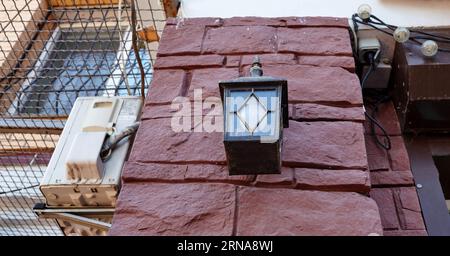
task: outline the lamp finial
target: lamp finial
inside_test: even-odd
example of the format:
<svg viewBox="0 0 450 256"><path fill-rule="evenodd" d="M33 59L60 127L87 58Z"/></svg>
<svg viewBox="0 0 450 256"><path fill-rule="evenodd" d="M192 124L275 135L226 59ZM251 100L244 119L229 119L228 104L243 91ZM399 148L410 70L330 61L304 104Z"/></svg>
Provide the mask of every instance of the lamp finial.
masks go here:
<svg viewBox="0 0 450 256"><path fill-rule="evenodd" d="M253 60L252 67L251 65L250 73L252 77L258 76L262 76L263 74L262 65L261 65L259 56L256 55Z"/></svg>

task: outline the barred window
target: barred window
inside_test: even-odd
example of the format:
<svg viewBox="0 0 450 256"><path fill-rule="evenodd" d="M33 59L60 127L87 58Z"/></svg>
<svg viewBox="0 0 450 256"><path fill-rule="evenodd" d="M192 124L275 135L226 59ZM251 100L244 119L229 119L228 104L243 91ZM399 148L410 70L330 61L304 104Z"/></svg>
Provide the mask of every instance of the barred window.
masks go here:
<svg viewBox="0 0 450 256"><path fill-rule="evenodd" d="M138 66L129 42L121 43L120 31L97 31L93 29L79 30L73 29L69 30L57 29L46 45L47 51L43 51L34 69L33 75L29 75L22 88L15 105L16 114L28 114L58 116L67 116L71 109L77 97L84 96L130 95L139 95L140 89L140 79ZM142 43L140 52L146 74L146 82L147 86L151 79L151 64L148 52ZM129 32L125 32L125 37L130 37Z"/></svg>

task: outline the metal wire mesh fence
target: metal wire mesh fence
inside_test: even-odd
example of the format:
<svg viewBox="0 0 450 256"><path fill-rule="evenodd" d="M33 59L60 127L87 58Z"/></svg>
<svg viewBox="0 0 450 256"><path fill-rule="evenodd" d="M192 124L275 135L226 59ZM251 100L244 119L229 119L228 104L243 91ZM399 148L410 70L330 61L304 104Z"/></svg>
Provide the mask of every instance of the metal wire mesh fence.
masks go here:
<svg viewBox="0 0 450 256"><path fill-rule="evenodd" d="M99 96L140 95L146 91L152 76L152 64L157 48L158 40L165 23L166 15L160 0L1 0L0 9L0 235L59 235L63 234L56 222L51 220L38 219L31 210L34 204L43 201L38 185L67 118L77 97L82 96Z"/></svg>

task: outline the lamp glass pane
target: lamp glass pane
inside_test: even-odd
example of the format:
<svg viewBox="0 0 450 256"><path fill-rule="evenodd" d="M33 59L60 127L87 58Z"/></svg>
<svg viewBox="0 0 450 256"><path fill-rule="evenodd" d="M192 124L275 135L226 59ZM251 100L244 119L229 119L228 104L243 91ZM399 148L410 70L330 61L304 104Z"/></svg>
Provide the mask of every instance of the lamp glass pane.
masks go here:
<svg viewBox="0 0 450 256"><path fill-rule="evenodd" d="M253 92L247 99L243 105L241 106L237 112L237 114L240 120L245 126L249 132L253 133L256 129L260 123L264 119L267 114L267 110L265 106L261 103L256 95Z"/></svg>
<svg viewBox="0 0 450 256"><path fill-rule="evenodd" d="M259 99L261 103L265 105L268 111L275 111L277 108L277 101L280 100L280 101L282 100L277 98L277 93L275 89L270 89L272 90L255 90L254 93Z"/></svg>
<svg viewBox="0 0 450 256"><path fill-rule="evenodd" d="M267 88L259 90L255 88L251 89L231 89L229 92L226 106L227 118L226 131L229 136L271 136L277 133L276 132L278 122L275 120L280 113L276 112L281 110L279 109L280 99L278 97L277 89L267 89Z"/></svg>
<svg viewBox="0 0 450 256"><path fill-rule="evenodd" d="M229 112L233 112L233 113L237 112L240 107L244 104L245 100L249 97L252 92L252 90L250 89L248 90L231 90L230 93L230 98L228 99L227 110Z"/></svg>

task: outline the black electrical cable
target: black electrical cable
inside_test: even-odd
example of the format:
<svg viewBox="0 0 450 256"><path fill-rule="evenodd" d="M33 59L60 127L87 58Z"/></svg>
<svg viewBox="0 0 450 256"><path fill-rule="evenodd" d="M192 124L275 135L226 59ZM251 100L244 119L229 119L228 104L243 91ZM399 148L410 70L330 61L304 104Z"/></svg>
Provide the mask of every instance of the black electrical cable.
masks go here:
<svg viewBox="0 0 450 256"><path fill-rule="evenodd" d="M379 99L374 105L373 103L372 115L369 115L365 109L364 111L365 115L369 120L371 124L371 134L375 137L376 143L382 147L387 150L391 150L391 142L390 137L387 132L381 124L377 121L376 116L377 111L380 104L389 99L389 96L385 96L379 97L378 94ZM358 30L358 24L366 25L375 29L385 34L393 36L394 31L399 27L386 23L379 18L374 15L370 15L368 19L364 20L360 18L357 14L353 14L351 18L352 19L354 32L356 34ZM409 40L419 45L423 44L418 40L434 40L434 41L446 44L450 44L450 37L430 33L416 30L412 29L409 29L410 33L417 34L421 36L413 35L409 38ZM370 66L363 78L361 80L361 88L364 89L365 84L371 74L372 74L376 67L375 65L374 54L369 53L369 55L365 56L370 64ZM385 139L384 142L380 141L375 131L375 126L380 129ZM450 52L450 49L439 47L438 51L445 52ZM392 33L378 27L379 26L383 26L387 28L392 31ZM357 41L359 39L357 37L353 40ZM356 59L358 56L354 50Z"/></svg>
<svg viewBox="0 0 450 256"><path fill-rule="evenodd" d="M376 114L378 109L379 104L380 104L385 100L378 100L374 105L374 107L372 111L372 115L369 115L365 109L364 108L364 112L365 116L370 120L371 133L374 137L376 143L386 150L390 150L391 148L391 142L390 137L386 130L384 128L378 121L376 118ZM369 53L365 56L370 65L366 73L361 81L361 89L363 90L367 81L367 80L371 74L372 74L376 67L375 61L375 57L373 53ZM375 131L375 126L379 128L383 134L384 140L384 142L380 141Z"/></svg>
<svg viewBox="0 0 450 256"><path fill-rule="evenodd" d="M351 39L356 43L354 44L358 45L358 41L357 34L359 29L358 27L358 23L355 22L355 16L358 14L353 14L351 20L352 18L353 26L353 33L351 33ZM357 51L358 51L357 47L352 47L353 54L357 59Z"/></svg>
<svg viewBox="0 0 450 256"><path fill-rule="evenodd" d="M434 34L426 32L413 29L409 29L410 32L432 37L434 38L438 38L444 40L450 41L450 37L447 36ZM378 21L378 23L373 21L370 19L366 22L368 22L373 24L382 25L392 30L393 31L399 27L391 24L388 24L381 20L381 19L374 15L370 15L372 16L370 17Z"/></svg>
<svg viewBox="0 0 450 256"><path fill-rule="evenodd" d="M108 160L111 155L112 152L122 140L131 136L135 134L136 133L138 128L139 128L140 122L137 122L127 127L123 130L116 134L112 137L105 141L105 142L102 148L100 155L103 161L104 161Z"/></svg>
<svg viewBox="0 0 450 256"><path fill-rule="evenodd" d="M372 65L370 65L368 70L365 75L361 81L361 85L362 89L364 89L364 85L368 78L370 74L370 73L374 71L374 69Z"/></svg>
<svg viewBox="0 0 450 256"><path fill-rule="evenodd" d="M450 44L450 40L444 39L436 38L429 36L415 36L411 37L411 38L423 40L432 40L443 43Z"/></svg>
<svg viewBox="0 0 450 256"><path fill-rule="evenodd" d="M393 36L393 34L380 28L377 25L385 26L392 31L399 27L386 23L374 15L371 15L369 19L365 20L358 20L358 16L354 14L351 19L355 25L356 23L366 25L388 35ZM422 36L411 36L410 39L413 42L419 45L423 45L419 40L432 40L446 44L450 44L450 37L439 35L429 33L412 29L409 29L409 32L424 35ZM450 49L439 47L438 51L445 52L450 52ZM371 20L374 19L378 22Z"/></svg>
<svg viewBox="0 0 450 256"><path fill-rule="evenodd" d="M389 137L387 133L383 127L377 122L375 122L371 121L371 132L375 137L377 140L377 144L381 145L383 147L388 150L391 148L391 142ZM382 103L386 102L390 99L390 95L378 95L378 100L373 104L371 117L376 121L376 115L378 112L379 107ZM375 124L383 133L383 135L385 138L384 144L379 141L375 131Z"/></svg>
<svg viewBox="0 0 450 256"><path fill-rule="evenodd" d="M382 147L386 150L390 150L391 148L391 142L390 137L387 132L382 125L378 122L374 116L375 110L372 114L372 116L370 115L365 111L365 116L370 120L371 124L371 132L375 139L376 143ZM375 126L377 126L382 132L385 139L384 143L380 141L376 133L375 132Z"/></svg>
<svg viewBox="0 0 450 256"><path fill-rule="evenodd" d="M375 70L376 66L375 57L376 53L372 52L368 52L362 57L364 57L366 62L369 63L369 68L365 75L361 81L361 88L364 89L365 82L366 82L371 73Z"/></svg>
<svg viewBox="0 0 450 256"><path fill-rule="evenodd" d="M375 29L379 31L388 35L393 36L391 32L390 34L389 32L382 29L370 23L365 22L360 20L355 19L355 22L361 24L366 25Z"/></svg>
<svg viewBox="0 0 450 256"><path fill-rule="evenodd" d="M369 19L366 21L369 23L380 25L382 25L388 28L393 31L398 28L397 26L389 24L386 23L374 15L371 15ZM376 20L377 22L378 20L378 23L371 20L372 18Z"/></svg>

